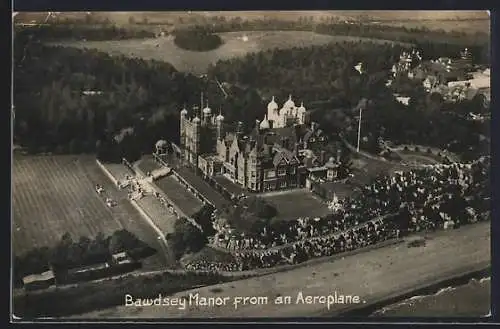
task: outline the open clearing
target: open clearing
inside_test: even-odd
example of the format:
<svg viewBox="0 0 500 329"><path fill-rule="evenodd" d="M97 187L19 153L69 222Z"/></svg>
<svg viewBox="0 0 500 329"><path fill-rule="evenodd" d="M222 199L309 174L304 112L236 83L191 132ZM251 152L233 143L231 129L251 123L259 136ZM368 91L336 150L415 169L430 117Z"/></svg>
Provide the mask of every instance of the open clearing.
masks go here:
<svg viewBox="0 0 500 329"><path fill-rule="evenodd" d="M20 255L35 247L52 246L57 243L66 232L70 233L74 241L82 236L93 237L101 232L108 235L119 229L127 229L156 250L161 251L152 228L147 225L138 213L128 201L125 191L118 191L97 165L93 156L21 156L15 155L13 169L13 221L12 225L13 243L13 251L15 255ZM95 184L99 184L104 187L106 194L116 201L117 205L112 208L108 208L103 197L98 195L95 190ZM165 261L162 256L155 255L151 265L161 265Z"/></svg>
<svg viewBox="0 0 500 329"><path fill-rule="evenodd" d="M328 311L325 304L295 304L298 292L311 296L323 296L335 293L349 295L358 295L363 302L370 303L382 300L396 294L406 293L467 272L485 268L491 264L490 251L490 222L482 222L454 230L442 231L426 235L426 245L422 247L408 248L406 243L381 248L328 262L299 268L286 272L276 273L260 277L206 287L175 294L176 298L186 296L190 293L198 293L204 297L229 296L231 301L236 296L255 296L268 297L269 303L265 305L246 305L235 309L232 302L228 302L226 306L210 307L188 307L183 311L174 306L146 307L121 306L78 316L80 318L167 318L254 317L290 317L326 315L330 316L349 309L354 305L342 304L334 304ZM276 305L272 302L276 296L292 296L292 305ZM139 298L154 298L158 296L133 296Z"/></svg>
<svg viewBox="0 0 500 329"><path fill-rule="evenodd" d="M224 60L236 57L241 57L249 53L262 51L275 48L285 49L295 47L305 47L338 42L363 40L373 42L393 42L374 39L355 37L323 35L311 32L297 31L251 31L249 32L235 32L219 33L224 43L217 49L205 52L198 52L185 50L176 46L173 39L168 37L149 39L116 40L110 41L67 41L50 44L86 49L96 49L114 55L119 55L168 62L180 71L202 74L206 72L210 64L215 64L220 60ZM248 40L244 41L242 36L247 36Z"/></svg>

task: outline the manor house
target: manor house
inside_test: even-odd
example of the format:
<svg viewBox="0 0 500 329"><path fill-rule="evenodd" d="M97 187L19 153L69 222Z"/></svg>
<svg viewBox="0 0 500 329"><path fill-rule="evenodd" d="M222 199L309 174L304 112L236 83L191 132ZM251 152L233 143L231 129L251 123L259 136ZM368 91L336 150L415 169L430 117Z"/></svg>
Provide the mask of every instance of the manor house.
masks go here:
<svg viewBox="0 0 500 329"><path fill-rule="evenodd" d="M205 178L223 175L233 182L250 191L260 192L304 186L307 178L314 174L315 177L323 177L327 180L333 180L336 175L337 162L334 158L326 159L326 152L320 150L328 143L327 137L315 122L310 122L309 113L303 103L297 107L291 96L280 109L274 98L268 104L267 113L262 121L257 120L249 133L245 134L243 123L239 122L234 126L225 122L221 111L216 117L207 105L200 112L195 108L190 114L185 108L180 111L180 147L182 160L202 174Z"/></svg>

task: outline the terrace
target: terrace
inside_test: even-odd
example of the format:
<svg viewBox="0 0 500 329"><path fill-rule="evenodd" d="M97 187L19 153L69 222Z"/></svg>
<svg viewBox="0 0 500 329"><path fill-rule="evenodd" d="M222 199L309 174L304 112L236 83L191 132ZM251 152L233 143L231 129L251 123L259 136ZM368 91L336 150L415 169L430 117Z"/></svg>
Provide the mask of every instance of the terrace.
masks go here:
<svg viewBox="0 0 500 329"><path fill-rule="evenodd" d="M239 195L244 194L246 193L245 189L229 180L228 178L222 175L218 175L213 177L214 182L223 189L223 190L231 195L235 196Z"/></svg>
<svg viewBox="0 0 500 329"><path fill-rule="evenodd" d="M191 188L195 190L201 197L218 209L225 207L228 203L228 201L205 181L187 168L185 167L180 167L172 172L179 178L181 183L186 184Z"/></svg>
<svg viewBox="0 0 500 329"><path fill-rule="evenodd" d="M153 172L155 170L161 169L161 167L154 159L152 155L147 155L143 157L140 160L137 165L140 170L145 174L149 172Z"/></svg>
<svg viewBox="0 0 500 329"><path fill-rule="evenodd" d="M180 183L172 176L166 176L155 181L155 183L158 187L168 198L173 203L187 216L190 217L196 213L203 207L203 203L198 199L191 193Z"/></svg>

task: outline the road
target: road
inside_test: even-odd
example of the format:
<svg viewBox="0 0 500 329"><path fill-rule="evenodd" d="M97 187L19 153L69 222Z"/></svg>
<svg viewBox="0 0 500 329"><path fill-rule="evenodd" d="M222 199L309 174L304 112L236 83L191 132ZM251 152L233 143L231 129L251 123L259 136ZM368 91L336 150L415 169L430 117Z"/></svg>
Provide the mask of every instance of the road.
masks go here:
<svg viewBox="0 0 500 329"><path fill-rule="evenodd" d="M171 297L183 298L193 292L205 297L228 297L230 301L225 305L216 307L190 306L183 310L173 306L151 307L122 306L77 316L77 318L101 318L105 317L124 318L199 318L228 317L281 317L329 315L336 314L357 306L352 304L335 304L328 310L324 304L295 304L299 292L312 296L322 296L334 293L359 296L361 303L372 303L384 300L397 294L404 293L437 283L444 279L487 267L491 263L490 254L490 222L481 222L454 230L442 231L426 235L426 246L410 248L405 244L393 245L348 257L287 271L239 281L226 283L175 294ZM232 302L235 297L253 297L251 296L267 297L269 302L264 305L248 305L235 308ZM289 305L277 305L272 302L278 296L290 296L293 302ZM158 296L134 296L134 298L154 298Z"/></svg>

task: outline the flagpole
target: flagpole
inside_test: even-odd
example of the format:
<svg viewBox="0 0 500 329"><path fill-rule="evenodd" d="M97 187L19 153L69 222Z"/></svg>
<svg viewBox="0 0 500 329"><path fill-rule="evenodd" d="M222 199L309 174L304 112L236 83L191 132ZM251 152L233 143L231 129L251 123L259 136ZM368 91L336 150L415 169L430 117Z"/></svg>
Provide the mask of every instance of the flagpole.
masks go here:
<svg viewBox="0 0 500 329"><path fill-rule="evenodd" d="M360 107L359 118L358 130L357 147L357 151L359 154L360 148L360 132L361 128L362 112L362 107Z"/></svg>

